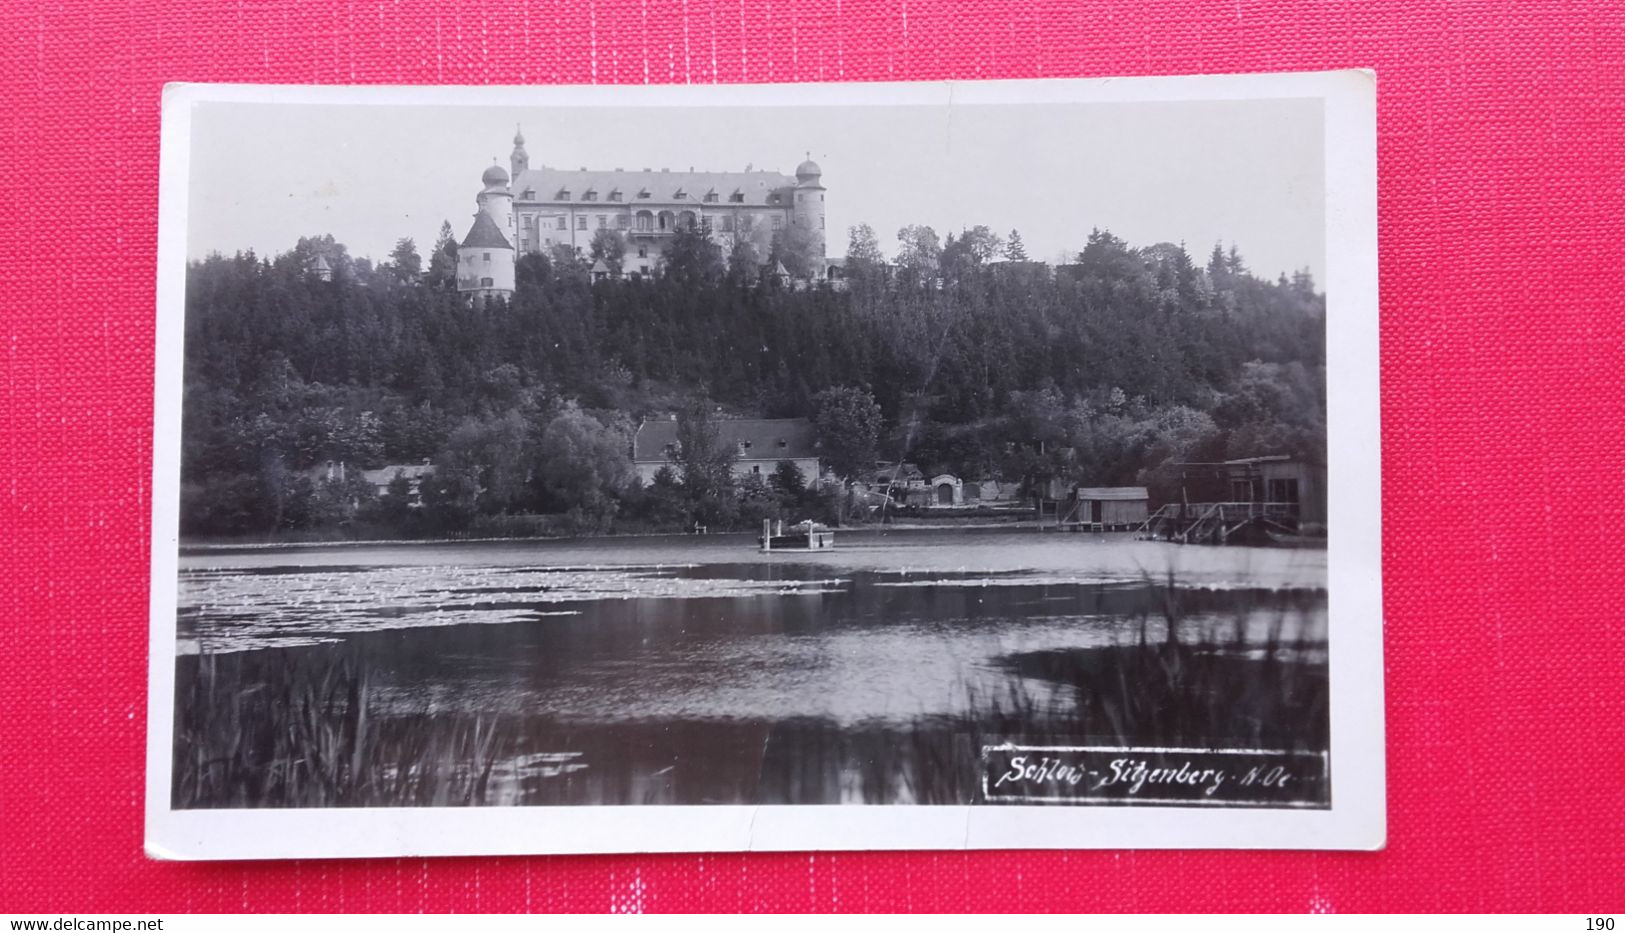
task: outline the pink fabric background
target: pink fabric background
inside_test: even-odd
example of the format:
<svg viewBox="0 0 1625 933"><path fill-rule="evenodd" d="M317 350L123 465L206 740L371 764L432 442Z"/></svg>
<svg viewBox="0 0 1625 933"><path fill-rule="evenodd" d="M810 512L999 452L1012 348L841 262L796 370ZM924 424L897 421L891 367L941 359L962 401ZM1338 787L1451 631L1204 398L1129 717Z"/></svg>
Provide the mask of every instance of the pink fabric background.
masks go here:
<svg viewBox="0 0 1625 933"><path fill-rule="evenodd" d="M366 0L103 3L68 0L0 8L0 154L0 615L5 633L0 707L0 911L680 909L1495 910L1619 911L1625 907L1625 249L1625 7L1618 3L1253 0L956 3L928 0L449 3ZM156 184L160 87L167 81L406 83L736 82L1088 76L1355 68L1379 72L1389 848L1384 854L1055 852L581 857L234 864L155 864L141 854Z"/></svg>

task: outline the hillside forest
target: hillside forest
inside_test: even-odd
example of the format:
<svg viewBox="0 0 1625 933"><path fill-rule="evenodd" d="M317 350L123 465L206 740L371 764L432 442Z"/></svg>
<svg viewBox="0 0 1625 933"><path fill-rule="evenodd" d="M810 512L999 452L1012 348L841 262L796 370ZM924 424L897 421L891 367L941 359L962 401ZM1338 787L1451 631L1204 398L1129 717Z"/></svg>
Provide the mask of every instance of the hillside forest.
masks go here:
<svg viewBox="0 0 1625 933"><path fill-rule="evenodd" d="M615 233L603 230L590 252L523 255L512 299L472 303L455 291L455 242L448 224L425 258L407 238L381 263L353 257L329 236L304 238L279 256L214 255L189 264L186 293L181 531L190 538L263 540L614 533L758 527L762 518L872 521L841 480L872 475L877 460L1036 489L1053 478L1090 485L1148 485L1154 500L1171 496L1171 464L1286 452L1325 462L1325 300L1306 271L1272 278L1252 273L1238 248L1217 246L1203 260L1168 242L1137 248L1100 229L1068 264L1030 262L1015 231L1000 237L983 226L941 237L927 226L901 229L890 260L866 225L851 230L843 278L834 284L783 279L761 270L806 265L789 244L724 251L705 229L678 230L654 275L592 280L591 264L626 249ZM792 469L738 480L718 431L721 418L804 417L816 424L826 478L808 488ZM677 414L682 445L671 467L642 485L631 467L631 436L641 419ZM380 492L359 471L432 462L418 489L402 473ZM330 279L313 273L318 254L332 270Z"/></svg>

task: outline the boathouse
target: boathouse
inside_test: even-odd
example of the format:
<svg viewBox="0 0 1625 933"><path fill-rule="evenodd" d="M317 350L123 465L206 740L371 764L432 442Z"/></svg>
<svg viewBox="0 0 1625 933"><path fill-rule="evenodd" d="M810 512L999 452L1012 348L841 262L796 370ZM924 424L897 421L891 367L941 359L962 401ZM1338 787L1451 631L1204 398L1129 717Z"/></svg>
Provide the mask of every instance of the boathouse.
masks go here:
<svg viewBox="0 0 1625 933"><path fill-rule="evenodd" d="M1176 463L1184 501L1266 504L1281 508L1308 530L1324 529L1326 521L1326 465L1286 454L1249 457L1210 463Z"/></svg>
<svg viewBox="0 0 1625 933"><path fill-rule="evenodd" d="M1075 489L1072 507L1062 524L1073 524L1093 530L1132 530L1141 526L1149 516L1149 493L1146 487L1136 486L1110 487L1079 487Z"/></svg>

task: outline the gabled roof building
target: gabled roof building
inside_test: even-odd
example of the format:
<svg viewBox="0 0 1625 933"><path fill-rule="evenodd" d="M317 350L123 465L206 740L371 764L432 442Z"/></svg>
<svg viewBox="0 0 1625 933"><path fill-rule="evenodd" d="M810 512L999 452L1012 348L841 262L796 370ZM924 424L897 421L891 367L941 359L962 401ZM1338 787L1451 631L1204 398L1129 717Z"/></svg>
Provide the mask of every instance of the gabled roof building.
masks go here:
<svg viewBox="0 0 1625 933"><path fill-rule="evenodd" d="M736 477L755 475L765 480L776 470L780 462L789 461L796 465L808 485L816 484L822 472L816 430L808 419L721 419L715 422L721 442L733 445L735 458L733 470ZM675 417L643 421L633 438L633 460L635 469L644 483L648 484L662 467L670 465L677 471L674 458L679 451Z"/></svg>

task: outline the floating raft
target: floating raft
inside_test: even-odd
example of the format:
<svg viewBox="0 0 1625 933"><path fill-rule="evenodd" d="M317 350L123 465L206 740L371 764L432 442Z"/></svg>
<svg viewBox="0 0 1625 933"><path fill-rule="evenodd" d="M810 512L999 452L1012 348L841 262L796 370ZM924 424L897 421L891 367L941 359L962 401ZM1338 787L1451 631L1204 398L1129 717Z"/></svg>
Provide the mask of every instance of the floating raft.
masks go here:
<svg viewBox="0 0 1625 933"><path fill-rule="evenodd" d="M807 521L785 528L781 521L776 529L772 520L764 520L762 534L759 538L760 549L764 552L795 550L815 550L834 548L834 530L821 524Z"/></svg>

